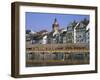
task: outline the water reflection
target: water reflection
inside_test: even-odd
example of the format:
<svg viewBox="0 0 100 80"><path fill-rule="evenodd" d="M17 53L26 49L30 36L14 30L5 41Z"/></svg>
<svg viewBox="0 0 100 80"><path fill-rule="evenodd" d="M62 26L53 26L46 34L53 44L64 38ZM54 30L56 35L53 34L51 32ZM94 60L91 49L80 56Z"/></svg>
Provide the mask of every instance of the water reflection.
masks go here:
<svg viewBox="0 0 100 80"><path fill-rule="evenodd" d="M26 66L45 66L52 65L50 66L55 65L59 65L57 64L61 65L74 64L89 64L89 52L76 52L78 53L74 52L70 53L64 52L60 52L62 53L58 52L60 53L56 52L51 53L43 52L41 53L27 53L26 56Z"/></svg>

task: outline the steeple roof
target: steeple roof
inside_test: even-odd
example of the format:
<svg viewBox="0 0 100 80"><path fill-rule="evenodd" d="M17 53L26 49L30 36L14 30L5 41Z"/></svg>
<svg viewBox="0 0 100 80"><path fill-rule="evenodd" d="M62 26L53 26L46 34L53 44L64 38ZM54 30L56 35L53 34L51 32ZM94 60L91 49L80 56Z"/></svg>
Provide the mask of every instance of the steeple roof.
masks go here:
<svg viewBox="0 0 100 80"><path fill-rule="evenodd" d="M56 27L54 26L59 27L59 25L56 18L54 20L53 27Z"/></svg>
<svg viewBox="0 0 100 80"><path fill-rule="evenodd" d="M57 25L58 24L57 19L55 17L54 24Z"/></svg>

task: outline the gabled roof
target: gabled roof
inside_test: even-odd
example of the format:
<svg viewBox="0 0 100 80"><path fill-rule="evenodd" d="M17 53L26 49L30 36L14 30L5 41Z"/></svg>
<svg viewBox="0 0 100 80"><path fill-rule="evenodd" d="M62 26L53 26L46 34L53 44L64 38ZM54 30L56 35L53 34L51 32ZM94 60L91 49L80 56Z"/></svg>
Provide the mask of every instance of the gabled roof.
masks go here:
<svg viewBox="0 0 100 80"><path fill-rule="evenodd" d="M86 26L83 22L79 22L76 27L75 29L86 28L88 24Z"/></svg>
<svg viewBox="0 0 100 80"><path fill-rule="evenodd" d="M88 29L87 28L86 33L90 31L90 29Z"/></svg>
<svg viewBox="0 0 100 80"><path fill-rule="evenodd" d="M77 23L74 19L74 21L70 23L67 27L67 30L70 26L73 30L76 25L77 25L78 21Z"/></svg>

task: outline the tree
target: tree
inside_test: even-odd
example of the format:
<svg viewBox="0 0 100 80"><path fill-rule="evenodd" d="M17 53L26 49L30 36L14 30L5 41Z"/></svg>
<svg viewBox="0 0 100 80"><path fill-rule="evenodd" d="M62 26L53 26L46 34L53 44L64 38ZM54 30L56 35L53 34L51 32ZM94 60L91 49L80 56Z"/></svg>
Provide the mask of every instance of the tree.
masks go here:
<svg viewBox="0 0 100 80"><path fill-rule="evenodd" d="M82 23L85 25L88 25L89 24L89 20L86 18L85 17L83 21L82 19Z"/></svg>

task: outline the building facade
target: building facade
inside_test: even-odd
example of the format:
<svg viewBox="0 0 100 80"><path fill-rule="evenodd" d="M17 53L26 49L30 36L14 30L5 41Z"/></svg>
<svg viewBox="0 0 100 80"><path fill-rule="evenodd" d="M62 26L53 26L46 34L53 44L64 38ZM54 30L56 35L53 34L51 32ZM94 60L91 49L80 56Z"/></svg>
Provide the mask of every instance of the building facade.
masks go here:
<svg viewBox="0 0 100 80"><path fill-rule="evenodd" d="M27 30L29 31L25 31L27 32L26 37L26 41L31 41L33 45L34 44L51 44L66 43L89 43L89 30L90 32L89 27L87 30L87 27L89 23L89 21L87 24L81 21L82 22L78 22L74 21L69 24L66 28L62 29L60 29L59 22L58 24L57 19L55 19L53 24L52 25L52 30L53 31L49 32L45 30L41 30L43 31L37 32L32 34L31 31Z"/></svg>

